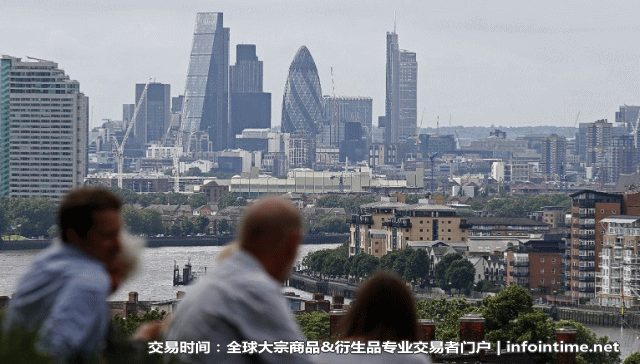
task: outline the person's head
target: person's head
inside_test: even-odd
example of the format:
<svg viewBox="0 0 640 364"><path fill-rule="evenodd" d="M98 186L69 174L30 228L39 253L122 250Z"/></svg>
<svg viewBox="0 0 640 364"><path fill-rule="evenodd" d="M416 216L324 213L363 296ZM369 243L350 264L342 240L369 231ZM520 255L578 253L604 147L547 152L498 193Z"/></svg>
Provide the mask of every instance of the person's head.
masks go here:
<svg viewBox="0 0 640 364"><path fill-rule="evenodd" d="M77 247L89 256L105 264L108 270L113 265L122 248L120 240L121 222L120 210L122 205L120 199L112 193L104 189L96 188L79 188L69 192L61 203L58 214L58 222L63 243Z"/></svg>
<svg viewBox="0 0 640 364"><path fill-rule="evenodd" d="M250 253L258 259L269 274L278 281L283 281L287 278L297 253L297 249L302 237L302 216L298 209L287 199L270 197L261 199L248 208L238 231L239 244L242 249Z"/></svg>
<svg viewBox="0 0 640 364"><path fill-rule="evenodd" d="M380 272L365 282L358 292L355 300L351 305L348 312L341 322L341 333L343 338L366 340L395 341L417 341L417 315L415 303L413 296L403 280L391 272Z"/></svg>

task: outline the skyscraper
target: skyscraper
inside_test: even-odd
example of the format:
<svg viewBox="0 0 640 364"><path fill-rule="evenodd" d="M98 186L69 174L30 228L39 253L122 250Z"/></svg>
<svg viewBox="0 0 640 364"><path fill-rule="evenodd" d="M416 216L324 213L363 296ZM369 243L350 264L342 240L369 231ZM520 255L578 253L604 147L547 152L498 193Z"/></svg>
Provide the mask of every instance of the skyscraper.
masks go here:
<svg viewBox="0 0 640 364"><path fill-rule="evenodd" d="M542 173L547 176L552 176L556 175L562 177L564 174L564 164L566 161L566 138L555 134L551 134L543 139L541 145L542 162L541 165Z"/></svg>
<svg viewBox="0 0 640 364"><path fill-rule="evenodd" d="M69 78L54 62L29 58L25 60L13 57L3 56L0 78L0 99L3 105L0 113L2 125L0 146L6 148L6 124L9 124L9 149L8 157L9 179L9 197L39 197L60 198L71 189L83 184L87 169L88 109L88 98L79 91L79 83ZM4 152L2 153L0 170L5 175L7 166ZM1 181L0 191L7 191L5 176ZM7 105L9 111L7 119Z"/></svg>
<svg viewBox="0 0 640 364"><path fill-rule="evenodd" d="M294 168L299 167L311 167L314 156L314 142L316 130L316 124L322 120L322 92L317 69L314 61L306 46L301 46L297 52L290 67L283 96L282 121L282 132L291 134L290 141L290 166Z"/></svg>
<svg viewBox="0 0 640 364"><path fill-rule="evenodd" d="M159 83L151 83L148 88L146 97L143 102L136 118L135 131L135 139L143 146L150 143L160 141L169 126L170 118L171 99L170 92L170 85ZM136 84L136 105L137 105L146 84Z"/></svg>
<svg viewBox="0 0 640 364"><path fill-rule="evenodd" d="M231 107L230 112L230 123L231 135L234 141L235 136L241 134L243 130L249 128L258 129L271 127L271 93L263 93L263 62L258 60L255 45L249 44L239 44L236 48L236 64L230 67L230 78L231 90L230 103Z"/></svg>
<svg viewBox="0 0 640 364"><path fill-rule="evenodd" d="M404 142L411 136L415 134L417 123L417 68L416 53L399 49L398 36L395 31L387 33L386 79L386 95L384 124L378 126L385 127L385 143L393 143Z"/></svg>
<svg viewBox="0 0 640 364"><path fill-rule="evenodd" d="M199 132L204 132L212 144L212 150L217 151L226 149L230 140L228 107L229 99L228 74L229 66L229 28L223 28L223 13L198 13L197 16L186 84L182 123L186 123L184 127L183 145L193 145L198 150L190 150L198 153L205 143L189 143L192 136Z"/></svg>

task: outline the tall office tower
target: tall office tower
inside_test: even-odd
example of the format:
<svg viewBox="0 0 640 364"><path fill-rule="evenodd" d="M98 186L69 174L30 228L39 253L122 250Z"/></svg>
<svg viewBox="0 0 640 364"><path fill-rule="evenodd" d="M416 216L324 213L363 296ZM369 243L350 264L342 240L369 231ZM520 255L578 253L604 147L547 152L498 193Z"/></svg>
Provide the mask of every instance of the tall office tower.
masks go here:
<svg viewBox="0 0 640 364"><path fill-rule="evenodd" d="M258 60L255 45L247 44L239 44L236 48L236 64L230 67L230 80L231 90L230 103L231 107L230 112L230 126L232 139L235 141L236 135L240 135L244 129L258 129L271 127L271 93L263 93L263 62Z"/></svg>
<svg viewBox="0 0 640 364"><path fill-rule="evenodd" d="M135 131L134 135L139 144L143 146L155 142L159 142L167 130L170 120L171 115L170 111L171 107L170 84L151 83L148 88L146 97L142 103L140 109L136 118ZM146 84L136 84L136 106L138 103Z"/></svg>
<svg viewBox="0 0 640 364"><path fill-rule="evenodd" d="M566 161L566 138L555 134L551 134L543 139L541 145L542 162L541 165L542 173L547 176L557 176L562 177L564 174L564 164Z"/></svg>
<svg viewBox="0 0 640 364"><path fill-rule="evenodd" d="M184 127L183 146L192 152L201 152L208 143L206 139L210 141L213 152L226 149L230 138L228 105L229 101L228 75L229 65L229 28L223 28L223 13L197 13L196 24L185 90L185 97L182 123L186 123ZM193 139L199 140L194 144ZM205 134L200 137L196 134Z"/></svg>
<svg viewBox="0 0 640 364"><path fill-rule="evenodd" d="M128 124L131 120L133 116L133 114L135 110L135 104L123 104L123 115L122 119L124 123L124 127L128 126Z"/></svg>
<svg viewBox="0 0 640 364"><path fill-rule="evenodd" d="M83 184L87 169L88 129L88 98L79 91L79 83L69 78L54 62L29 58L23 61L19 58L3 56L1 69L0 92L2 103L2 126L5 127L7 122L5 110L8 104L9 116L9 197L46 197L58 199L71 189ZM6 161L0 169L5 174ZM4 185L0 189L6 191L6 182L3 177ZM3 129L2 139L7 135ZM7 93L10 99L7 104Z"/></svg>
<svg viewBox="0 0 640 364"><path fill-rule="evenodd" d="M415 134L417 123L417 68L416 53L399 49L398 36L395 31L387 33L386 84L386 91L385 114L384 125L378 125L385 128L385 143L391 143L405 142L411 136Z"/></svg>
<svg viewBox="0 0 640 364"><path fill-rule="evenodd" d="M322 97L325 123L323 126L323 130L318 132L323 134L320 138L323 144L339 147L341 142L347 139L345 129L346 123L355 122L360 124L363 133L369 143L371 139L372 127L372 98L368 97L356 97L326 96Z"/></svg>
<svg viewBox="0 0 640 364"><path fill-rule="evenodd" d="M181 95L176 97L172 97L171 106L171 112L172 114L179 113L182 111L184 99L184 95Z"/></svg>
<svg viewBox="0 0 640 364"><path fill-rule="evenodd" d="M297 52L290 67L283 96L282 121L281 120L282 132L291 134L290 141L290 167L311 167L314 160L315 150L315 144L316 124L322 120L321 86L315 62L306 46L301 46Z"/></svg>
<svg viewBox="0 0 640 364"><path fill-rule="evenodd" d="M603 172L600 174L603 183L617 183L620 174L631 174L635 172L634 165L634 152L635 152L633 136L628 134L626 128L613 128L613 136L608 145L605 146L604 153L604 159L602 165Z"/></svg>

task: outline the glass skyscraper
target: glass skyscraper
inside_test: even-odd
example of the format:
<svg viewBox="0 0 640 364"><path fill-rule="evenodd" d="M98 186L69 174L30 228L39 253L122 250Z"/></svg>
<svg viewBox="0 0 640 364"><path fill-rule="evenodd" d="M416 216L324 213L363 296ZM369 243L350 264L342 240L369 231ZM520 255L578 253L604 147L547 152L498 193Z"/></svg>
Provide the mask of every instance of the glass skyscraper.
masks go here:
<svg viewBox="0 0 640 364"><path fill-rule="evenodd" d="M384 139L386 143L393 143L404 142L416 133L417 121L417 68L416 53L399 49L398 36L395 31L387 33L386 78L386 96L384 124L379 126L385 128L384 133Z"/></svg>
<svg viewBox="0 0 640 364"><path fill-rule="evenodd" d="M182 117L185 133L182 140L185 147L189 142L189 136L199 132L206 133L214 151L227 149L230 138L228 107L229 99L229 84L228 80L229 68L229 28L223 28L223 13L198 13L196 22L185 91L185 98ZM201 143L195 143L196 148L200 148ZM192 150L193 153L201 150Z"/></svg>
<svg viewBox="0 0 640 364"><path fill-rule="evenodd" d="M306 46L301 46L297 52L290 67L284 91L281 126L284 133L290 133L289 166L293 168L306 167L312 167L315 159L315 140L317 128L317 123L321 122L323 117L322 98L322 93L316 65L309 51Z"/></svg>

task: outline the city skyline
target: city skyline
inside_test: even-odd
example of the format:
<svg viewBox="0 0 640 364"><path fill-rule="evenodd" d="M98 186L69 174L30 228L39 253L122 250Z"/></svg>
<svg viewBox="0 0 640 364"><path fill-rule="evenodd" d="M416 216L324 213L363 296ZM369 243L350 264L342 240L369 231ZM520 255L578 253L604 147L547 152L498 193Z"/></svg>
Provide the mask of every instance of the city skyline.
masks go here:
<svg viewBox="0 0 640 364"><path fill-rule="evenodd" d="M204 1L194 1L183 4L144 2L133 5L118 0L104 4L92 1L71 3L28 1L4 3L0 20L4 47L0 53L21 56L27 55L54 61L83 84L85 94L91 98L93 126L99 125L102 118L121 119L121 105L134 99L133 84L144 82L150 77L173 86L174 96L183 93L193 30L194 17L197 12L221 12L225 14L225 26L231 29L231 58L235 57L235 45L242 43L256 44L264 64L264 91L272 93L272 118L276 125L281 119L279 104L290 61L300 45L306 45L313 52L322 85L331 83L330 67L334 68L336 95L373 97L373 120L384 114L385 72L385 34L393 28L393 12L397 14L397 33L401 35L401 46L416 52L420 65L418 80L418 124L425 109L422 127L434 127L438 115L441 125L448 125L449 114L453 125L475 126L504 125L549 125L572 126L579 110L581 123L603 119L613 120L619 105L640 105L637 87L640 83L635 64L640 52L625 43L640 31L636 23L640 5L623 1L613 4L586 4L569 1L514 5L503 1L484 2L464 1L430 4L408 1L401 4L356 1L327 3L245 0L212 4Z"/></svg>

